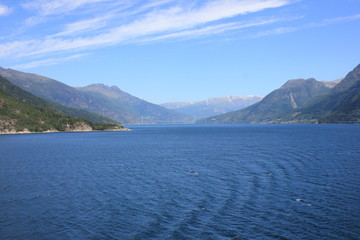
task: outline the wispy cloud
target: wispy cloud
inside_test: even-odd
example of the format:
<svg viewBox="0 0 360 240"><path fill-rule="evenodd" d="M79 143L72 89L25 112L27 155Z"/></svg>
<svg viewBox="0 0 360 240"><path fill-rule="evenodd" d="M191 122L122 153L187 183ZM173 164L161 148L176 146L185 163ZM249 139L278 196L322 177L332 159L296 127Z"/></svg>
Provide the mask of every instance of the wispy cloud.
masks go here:
<svg viewBox="0 0 360 240"><path fill-rule="evenodd" d="M32 0L22 4L22 7L28 10L36 12L36 14L26 19L25 22L28 26L33 26L47 21L53 17L68 16L74 13L79 14L82 12L88 13L92 13L97 10L99 4L113 2L110 0L54 0L50 1L46 0ZM122 5L127 5L120 2L113 4L117 6ZM110 4L103 4L106 5L112 5Z"/></svg>
<svg viewBox="0 0 360 240"><path fill-rule="evenodd" d="M360 18L360 14L356 14L358 15L347 16L334 18L328 19L326 19L319 23L313 23L308 25L308 27L320 27L329 25L338 23L351 22L349 21L359 20Z"/></svg>
<svg viewBox="0 0 360 240"><path fill-rule="evenodd" d="M157 41L166 39L175 38L179 39L188 38L196 38L208 35L213 35L222 33L227 31L234 30L258 26L263 25L270 24L281 21L281 19L273 18L269 19L258 19L254 21L244 22L234 22L203 27L203 28L188 30L167 34L159 36L142 39L141 42Z"/></svg>
<svg viewBox="0 0 360 240"><path fill-rule="evenodd" d="M68 24L65 26L65 30L54 35L52 36L54 37L70 35L79 34L86 32L93 31L101 28L106 27L107 20L111 19L113 16L110 14L101 17L83 20Z"/></svg>
<svg viewBox="0 0 360 240"><path fill-rule="evenodd" d="M8 6L2 5L0 3L0 16L4 16L10 14L11 12L11 8L7 7Z"/></svg>
<svg viewBox="0 0 360 240"><path fill-rule="evenodd" d="M250 38L258 38L266 36L273 35L282 34L292 32L298 30L298 28L292 27L278 27L280 28L276 28L263 31L257 33L250 36Z"/></svg>
<svg viewBox="0 0 360 240"><path fill-rule="evenodd" d="M28 63L12 66L11 67L11 68L18 69L27 69L34 68L40 66L44 66L55 65L72 60L79 59L89 54L76 54L69 56L60 58L51 58L42 60L34 61Z"/></svg>
<svg viewBox="0 0 360 240"><path fill-rule="evenodd" d="M199 6L180 6L176 5L160 10L156 9L139 16L129 23L107 29L105 32L93 36L83 37L85 36L67 38L61 37L76 32L93 30L97 28L96 23L104 22L108 17L103 17L79 21L68 25L64 31L52 36L45 36L43 39L29 40L22 42L15 42L0 45L1 57L13 56L18 57L36 55L78 49L79 50L107 45L112 45L132 41L138 41L142 38L156 37L161 38L166 38L172 34L174 36L194 33L198 36L212 32L215 33L222 29L220 32L230 28L228 26L215 22L222 20L249 13L261 11L270 8L275 8L289 4L289 0L217 0L208 2ZM65 9L72 10L90 1L81 0L71 1L67 0L61 1L57 0L40 7L43 14L51 14L61 6ZM39 0L27 6L36 7L44 0ZM178 33L176 32L188 30L186 32ZM157 4L166 2L162 1ZM93 0L93 2L100 0Z"/></svg>
<svg viewBox="0 0 360 240"><path fill-rule="evenodd" d="M348 22L358 20L360 20L360 14L356 15L326 19L322 21L318 22L310 23L304 25L292 27L280 27L263 31L258 32L250 36L249 38L258 38L271 35L275 35L288 33L298 31L304 29L310 28L323 27L334 24Z"/></svg>
<svg viewBox="0 0 360 240"><path fill-rule="evenodd" d="M46 0L36 0L34 1L30 1L23 4L23 7L33 10L37 11L39 14L44 16L49 15L59 15L65 13L67 13L90 3L103 2L105 1L103 0L54 0L50 1Z"/></svg>
<svg viewBox="0 0 360 240"><path fill-rule="evenodd" d="M286 0L251 0L253 1L247 0L237 1L233 0L221 1L216 1L208 2L202 6L197 8L189 8L176 6L168 9L151 12L144 17L127 26L122 27L118 30L123 30L135 32L138 34L145 31L146 34L150 34L165 31L172 31L181 29L192 28L198 25L209 23L216 21L230 18L235 16L247 14L248 13L261 11L266 9L279 7L290 3Z"/></svg>

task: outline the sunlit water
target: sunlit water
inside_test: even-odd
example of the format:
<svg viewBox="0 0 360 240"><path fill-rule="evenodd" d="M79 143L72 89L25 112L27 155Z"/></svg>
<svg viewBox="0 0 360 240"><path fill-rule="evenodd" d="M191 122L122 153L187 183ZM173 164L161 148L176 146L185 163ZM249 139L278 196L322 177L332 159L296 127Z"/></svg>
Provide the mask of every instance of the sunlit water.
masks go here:
<svg viewBox="0 0 360 240"><path fill-rule="evenodd" d="M238 239L360 239L360 125L178 125L166 126L132 126L133 132L123 132L61 133L0 136L0 239Z"/></svg>

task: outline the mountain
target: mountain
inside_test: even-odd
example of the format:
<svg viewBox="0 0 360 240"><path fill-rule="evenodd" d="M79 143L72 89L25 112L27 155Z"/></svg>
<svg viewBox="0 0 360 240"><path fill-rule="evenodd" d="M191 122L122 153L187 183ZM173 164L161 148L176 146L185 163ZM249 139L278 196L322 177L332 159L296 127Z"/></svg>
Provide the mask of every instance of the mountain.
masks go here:
<svg viewBox="0 0 360 240"><path fill-rule="evenodd" d="M296 118L298 120L315 118L321 123L360 123L360 64L345 76L346 77L326 94L319 97L308 103L308 105L297 114Z"/></svg>
<svg viewBox="0 0 360 240"><path fill-rule="evenodd" d="M133 96L121 90L115 86L110 87L103 84L93 84L88 86L76 88L79 91L92 98L93 99L103 103L110 108L112 112L103 112L103 114L112 118L122 120L122 122L133 123L141 123L184 122L189 122L193 120L190 117L184 114L169 110L161 106L154 104L148 102Z"/></svg>
<svg viewBox="0 0 360 240"><path fill-rule="evenodd" d="M14 133L21 132L25 133L32 132L61 131L86 131L112 129L119 129L123 128L115 124L107 123L93 123L87 120L71 117L57 111L52 110L53 104L47 101L37 97L29 93L14 85L0 75L0 133Z"/></svg>
<svg viewBox="0 0 360 240"><path fill-rule="evenodd" d="M63 98L70 97L75 95L75 98L81 99L81 96L77 95L75 91L70 87L57 81L39 75L26 73L21 72L10 69L5 69L0 67L0 74L5 78L14 84L31 93L41 98L48 100L52 102L46 102L46 106L43 106L55 111L59 111L67 115L78 118L83 118L93 122L114 123L118 122L110 118L74 107L65 106L66 104L62 105L60 99ZM49 91L55 94L51 97L47 97ZM38 105L38 102L32 102L32 104ZM44 105L44 100L40 102ZM62 89L65 92L61 92ZM62 97L63 94L66 97ZM50 89L46 89L46 87Z"/></svg>
<svg viewBox="0 0 360 240"><path fill-rule="evenodd" d="M92 85L82 88L75 88L50 78L34 74L26 73L10 69L0 68L0 74L19 87L41 98L70 107L84 110L102 115L122 123L139 123L143 122L147 123L162 122L182 122L189 121L190 117L186 116L145 101L135 97L122 91L116 87L109 87L99 84Z"/></svg>
<svg viewBox="0 0 360 240"><path fill-rule="evenodd" d="M301 79L289 81L280 88L272 92L259 102L242 110L229 113L197 121L203 123L296 123L360 123L360 64L359 64L341 80L336 80L332 82L320 82L313 79Z"/></svg>
<svg viewBox="0 0 360 240"><path fill-rule="evenodd" d="M310 100L327 92L336 84L334 83L325 83L312 78L308 79L296 79L287 81L283 86L267 95L259 102L244 109L205 119L198 121L204 123L267 123L290 122L292 121L296 112L307 104Z"/></svg>
<svg viewBox="0 0 360 240"><path fill-rule="evenodd" d="M263 97L255 96L226 96L224 97L210 98L202 101L192 102L173 102L161 104L164 107L182 113L192 116L195 118L204 118L221 114L232 111L239 110L246 107L251 105L261 100Z"/></svg>

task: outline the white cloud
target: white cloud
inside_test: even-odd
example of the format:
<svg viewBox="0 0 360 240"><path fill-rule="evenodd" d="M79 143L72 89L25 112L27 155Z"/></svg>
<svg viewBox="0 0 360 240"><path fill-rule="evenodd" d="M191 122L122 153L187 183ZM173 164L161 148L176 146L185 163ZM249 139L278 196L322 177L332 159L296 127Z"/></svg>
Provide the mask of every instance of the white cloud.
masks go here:
<svg viewBox="0 0 360 240"><path fill-rule="evenodd" d="M218 21L249 13L282 6L290 3L288 0L217 0L207 2L200 6L173 6L166 9L154 10L139 16L130 23L111 28L101 33L86 37L82 36L74 37L65 37L71 33L83 31L90 31L96 29L96 23L104 21L109 17L102 17L80 21L67 25L65 31L59 33L51 36L46 36L42 39L33 40L29 40L22 42L14 42L0 45L0 56L5 57L14 56L12 57L35 56L43 54L60 52L72 50L80 50L134 41L134 42L151 37L168 38L172 34L173 37L193 34L199 36L239 28L221 23L216 23ZM85 0L58 0L45 4L44 0L38 0L31 4L38 4L42 2L46 5L41 6L41 11L45 14L50 14L61 6L65 9L73 9L89 2ZM158 1L156 5L166 3L166 1ZM101 1L99 0L92 0L91 2Z"/></svg>
<svg viewBox="0 0 360 240"><path fill-rule="evenodd" d="M87 13L81 14L79 18L62 26L62 31L43 36L37 39L27 37L26 40L0 43L0 59L18 59L24 57L28 59L60 54L73 54L80 51L94 49L106 46L129 43L135 43L157 41L168 39L187 39L213 35L235 30L279 22L285 20L280 18L257 18L244 21L239 16L261 11L272 8L276 8L290 4L293 0L217 0L185 2L172 0L161 0L145 2L140 0L135 0L125 3L107 0L56 0L52 1L42 0L35 0L22 5L28 9L34 10L39 13L27 19L28 27L33 26L51 17L64 18L59 15L74 11L74 17L79 10L86 9ZM16 66L18 68L30 68L42 65L51 65L83 56L83 54L67 57L39 60ZM87 8L89 3L110 3L101 5L97 8ZM109 6L116 6L113 10ZM60 29L60 25L53 29ZM90 14L94 18L89 18Z"/></svg>
<svg viewBox="0 0 360 240"><path fill-rule="evenodd" d="M0 3L0 16L4 16L9 14L11 13L11 9L8 7L4 5L1 5Z"/></svg>
<svg viewBox="0 0 360 240"><path fill-rule="evenodd" d="M283 6L290 3L286 0L245 0L226 0L222 1L218 0L209 2L202 6L197 8L188 8L176 6L165 10L154 11L148 14L143 18L138 20L127 26L122 27L118 29L118 32L122 32L131 35L142 35L151 34L159 32L179 30L194 27L198 25L205 24L253 12L257 12L265 9Z"/></svg>

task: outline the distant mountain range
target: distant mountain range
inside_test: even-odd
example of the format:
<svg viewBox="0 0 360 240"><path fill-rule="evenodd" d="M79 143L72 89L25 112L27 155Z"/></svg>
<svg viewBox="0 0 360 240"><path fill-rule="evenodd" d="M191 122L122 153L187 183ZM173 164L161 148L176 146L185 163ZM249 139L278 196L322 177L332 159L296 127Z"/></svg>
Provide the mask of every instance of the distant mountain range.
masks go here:
<svg viewBox="0 0 360 240"><path fill-rule="evenodd" d="M360 123L360 64L355 69L348 74L340 83L339 80L331 82L323 82L312 79L303 79L291 80L286 83L280 88L270 93L261 101L242 110L227 113L213 117L199 120L198 123Z"/></svg>
<svg viewBox="0 0 360 240"><path fill-rule="evenodd" d="M221 114L232 111L239 110L246 107L251 105L261 100L264 97L256 96L227 96L223 97L210 98L202 101L186 102L173 102L161 104L163 107L182 113L192 116L196 119L209 117Z"/></svg>
<svg viewBox="0 0 360 240"><path fill-rule="evenodd" d="M207 117L196 121L200 123L360 123L360 64L344 78L328 82L312 79L297 79L287 81L283 86L264 97L252 97L230 96L219 98L211 98L203 101L193 102L165 103L161 106L147 102L122 91L116 86L111 87L101 84L94 84L84 87L71 87L58 81L42 76L9 69L0 68L1 83L0 108L0 131L21 131L18 129L28 129L32 131L44 131L52 129L57 129L61 131L65 129L80 129L86 125L92 128L103 129L108 128L106 124L127 123L178 123L193 122L194 118ZM75 127L74 123L82 123Z"/></svg>
<svg viewBox="0 0 360 240"><path fill-rule="evenodd" d="M109 121L109 118L121 123L151 123L174 122L185 122L192 121L191 117L185 115L148 102L140 99L122 91L118 88L114 86L110 87L100 84L96 84L81 88L75 88L50 78L34 74L26 73L10 69L0 68L0 74L14 84L27 91L41 98L70 107L102 115L108 117L101 122ZM77 112L73 115L77 116Z"/></svg>
<svg viewBox="0 0 360 240"><path fill-rule="evenodd" d="M14 133L45 132L49 131L53 132L62 131L81 131L104 130L120 130L122 127L112 123L94 123L84 119L70 117L58 111L59 107L73 112L77 112L83 114L84 111L73 110L64 106L62 107L58 104L54 104L33 95L14 85L0 75L0 133ZM85 116L91 116L91 114L89 115L85 112Z"/></svg>

